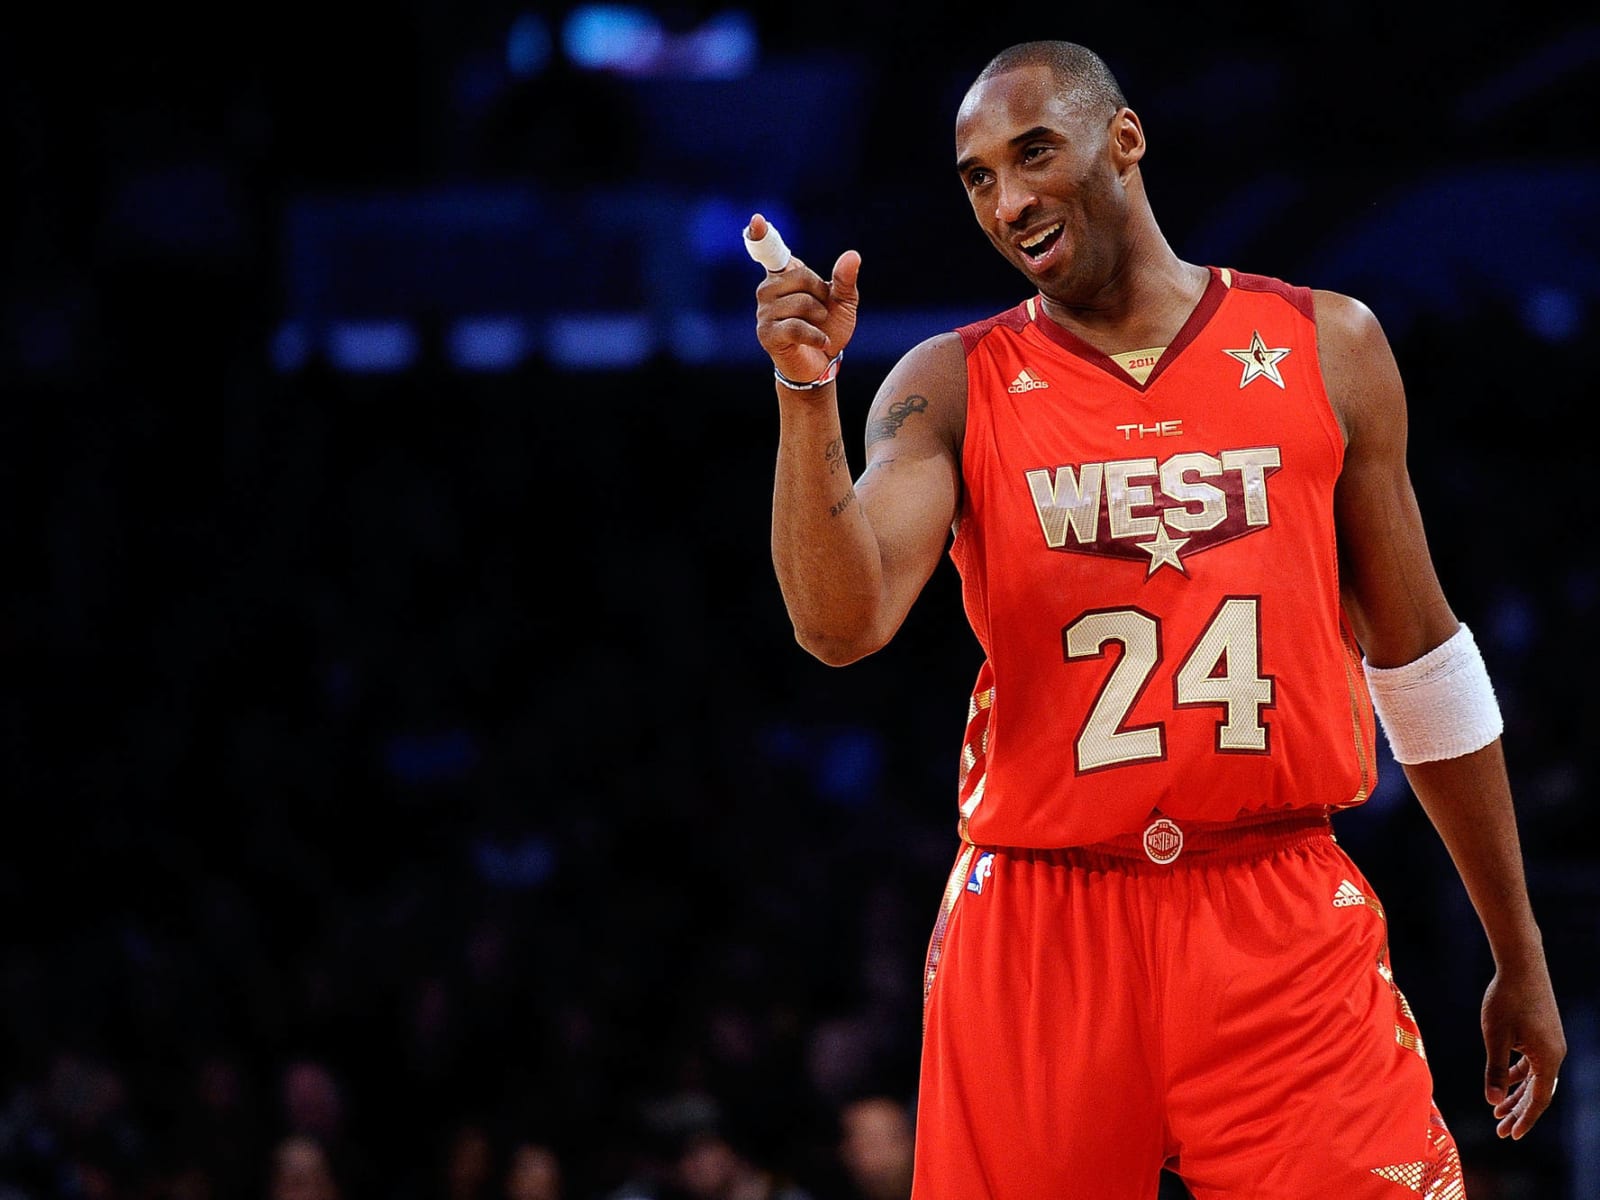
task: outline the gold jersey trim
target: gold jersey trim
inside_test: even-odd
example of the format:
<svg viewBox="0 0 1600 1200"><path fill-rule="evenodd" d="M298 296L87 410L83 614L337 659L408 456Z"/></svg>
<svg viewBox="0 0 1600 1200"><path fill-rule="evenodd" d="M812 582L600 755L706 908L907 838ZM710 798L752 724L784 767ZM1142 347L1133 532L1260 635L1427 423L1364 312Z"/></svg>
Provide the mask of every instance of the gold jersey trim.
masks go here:
<svg viewBox="0 0 1600 1200"><path fill-rule="evenodd" d="M1366 752L1366 739L1362 721L1362 694L1365 688L1364 677L1358 683L1351 655L1355 652L1346 629L1341 623L1340 638L1347 651L1344 666L1351 708L1352 728L1355 752L1357 757L1360 781L1358 790L1349 803L1353 806L1368 800L1375 782L1374 774Z"/></svg>
<svg viewBox="0 0 1600 1200"><path fill-rule="evenodd" d="M928 1000L942 957L948 922L965 885L977 847L969 843L963 846L947 881L931 938L925 964L923 995L923 1027L926 1034L926 1011Z"/></svg>

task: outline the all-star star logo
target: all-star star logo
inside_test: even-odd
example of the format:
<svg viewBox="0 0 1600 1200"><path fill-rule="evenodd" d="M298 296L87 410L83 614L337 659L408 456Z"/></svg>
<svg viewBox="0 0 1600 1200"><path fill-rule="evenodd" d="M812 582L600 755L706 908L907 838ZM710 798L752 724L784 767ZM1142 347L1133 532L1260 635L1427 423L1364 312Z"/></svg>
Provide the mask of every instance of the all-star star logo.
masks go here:
<svg viewBox="0 0 1600 1200"><path fill-rule="evenodd" d="M1151 541L1135 543L1138 548L1150 553L1151 559L1147 572L1147 580L1161 566L1170 565L1186 576L1187 572L1179 557L1179 550L1189 542L1190 538L1174 538L1169 535L1165 523L1157 527L1155 538Z"/></svg>
<svg viewBox="0 0 1600 1200"><path fill-rule="evenodd" d="M1281 389L1285 389L1285 384L1276 364L1290 353L1290 348L1268 348L1258 330L1253 330L1250 345L1244 349L1223 349L1224 353L1237 359L1245 366L1239 386L1241 390L1258 377L1266 378Z"/></svg>

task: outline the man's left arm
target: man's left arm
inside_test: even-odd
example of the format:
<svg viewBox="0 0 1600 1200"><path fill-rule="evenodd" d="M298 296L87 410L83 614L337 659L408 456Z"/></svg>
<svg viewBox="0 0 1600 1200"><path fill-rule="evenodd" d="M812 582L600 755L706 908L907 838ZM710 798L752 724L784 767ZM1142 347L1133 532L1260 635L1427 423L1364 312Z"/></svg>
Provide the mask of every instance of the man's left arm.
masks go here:
<svg viewBox="0 0 1600 1200"><path fill-rule="evenodd" d="M1457 677L1471 679L1477 652L1447 603L1433 565L1406 463L1407 422L1403 387L1395 359L1376 317L1361 303L1331 292L1314 293L1323 378L1346 438L1345 460L1335 498L1343 603L1370 668L1406 668L1433 650L1464 666ZM1530 1130L1551 1102L1566 1044L1539 931L1529 899L1512 796L1499 736L1473 749L1403 766L1409 782L1448 850L1486 933L1496 968L1480 1012L1486 1052L1485 1099L1493 1106L1499 1136L1520 1138ZM1462 690L1482 709L1493 704L1486 679ZM1438 684L1403 695L1441 696ZM1452 699L1438 713L1450 718Z"/></svg>

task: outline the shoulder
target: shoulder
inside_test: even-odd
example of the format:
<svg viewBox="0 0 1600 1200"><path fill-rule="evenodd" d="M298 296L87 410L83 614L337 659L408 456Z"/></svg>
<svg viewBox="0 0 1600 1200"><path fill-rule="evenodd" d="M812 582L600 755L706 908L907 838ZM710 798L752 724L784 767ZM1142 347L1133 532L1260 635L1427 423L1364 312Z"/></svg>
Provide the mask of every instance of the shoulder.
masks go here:
<svg viewBox="0 0 1600 1200"><path fill-rule="evenodd" d="M1377 317L1365 303L1353 297L1332 291L1316 289L1310 291L1318 328L1319 344L1324 348L1346 353L1358 353L1363 349L1387 344Z"/></svg>
<svg viewBox="0 0 1600 1200"><path fill-rule="evenodd" d="M1379 319L1366 304L1350 296L1326 290L1312 291L1317 331L1318 354L1328 397L1349 441L1354 441L1362 430L1387 429L1396 421L1404 421L1404 395L1398 367Z"/></svg>
<svg viewBox="0 0 1600 1200"><path fill-rule="evenodd" d="M925 381L931 386L950 386L958 384L964 394L966 383L966 343L960 331L949 331L932 336L916 345L899 360L891 374L900 374Z"/></svg>
<svg viewBox="0 0 1600 1200"><path fill-rule="evenodd" d="M959 339L965 354L969 355L985 338L998 330L1008 330L1014 334L1021 333L1034 319L1035 298L1030 298L998 314L960 327L953 332Z"/></svg>

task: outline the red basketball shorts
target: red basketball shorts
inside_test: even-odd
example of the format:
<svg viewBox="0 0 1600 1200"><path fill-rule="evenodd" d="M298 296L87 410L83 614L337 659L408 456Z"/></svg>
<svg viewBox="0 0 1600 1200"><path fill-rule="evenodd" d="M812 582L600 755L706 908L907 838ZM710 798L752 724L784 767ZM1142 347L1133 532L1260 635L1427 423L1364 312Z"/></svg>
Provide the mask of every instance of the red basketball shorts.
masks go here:
<svg viewBox="0 0 1600 1200"><path fill-rule="evenodd" d="M1177 838L1170 828L1122 843L1056 852L963 846L930 945L913 1200L1154 1200L1163 1164L1180 1174L1197 1200L1406 1200L1464 1200L1457 1148L1432 1103L1432 1081L1411 1011L1391 980L1384 913L1367 881L1334 840L1325 818L1301 815L1244 825L1184 828L1182 848L1163 866Z"/></svg>

